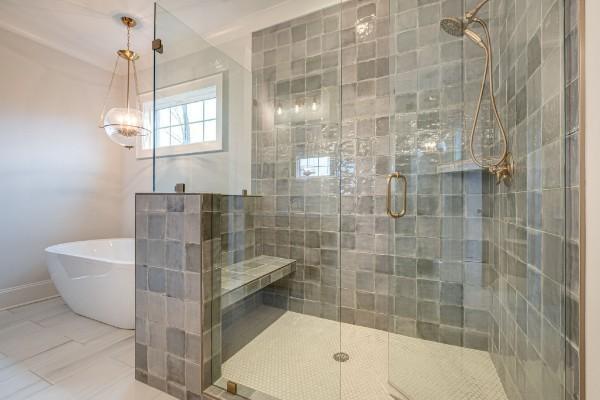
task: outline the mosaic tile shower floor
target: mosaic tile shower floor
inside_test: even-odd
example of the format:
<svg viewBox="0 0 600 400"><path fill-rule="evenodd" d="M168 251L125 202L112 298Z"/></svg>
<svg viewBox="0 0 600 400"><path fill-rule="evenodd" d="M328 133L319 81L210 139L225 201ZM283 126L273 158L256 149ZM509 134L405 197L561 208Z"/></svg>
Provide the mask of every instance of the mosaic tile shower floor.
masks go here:
<svg viewBox="0 0 600 400"><path fill-rule="evenodd" d="M339 398L346 400L391 400L388 382L388 356L394 366L391 378L403 394L395 394L399 400L503 400L507 399L488 353L393 334L390 338L390 351L388 355L388 334L378 330L336 322L292 312L285 312L277 320L223 364L223 377L282 400L329 400ZM261 307L237 323L237 330L260 319L259 313L278 313L267 307ZM332 355L341 350L349 354L350 359L342 363L335 361ZM342 347L340 349L340 331Z"/></svg>

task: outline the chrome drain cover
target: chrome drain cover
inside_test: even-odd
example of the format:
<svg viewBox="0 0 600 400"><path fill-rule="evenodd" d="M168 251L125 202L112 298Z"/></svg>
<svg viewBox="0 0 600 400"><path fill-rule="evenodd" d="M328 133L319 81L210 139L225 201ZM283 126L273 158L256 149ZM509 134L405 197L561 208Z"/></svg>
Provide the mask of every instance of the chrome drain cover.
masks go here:
<svg viewBox="0 0 600 400"><path fill-rule="evenodd" d="M350 357L349 356L347 353L341 352L339 352L333 355L334 360L340 362L344 362L348 361Z"/></svg>

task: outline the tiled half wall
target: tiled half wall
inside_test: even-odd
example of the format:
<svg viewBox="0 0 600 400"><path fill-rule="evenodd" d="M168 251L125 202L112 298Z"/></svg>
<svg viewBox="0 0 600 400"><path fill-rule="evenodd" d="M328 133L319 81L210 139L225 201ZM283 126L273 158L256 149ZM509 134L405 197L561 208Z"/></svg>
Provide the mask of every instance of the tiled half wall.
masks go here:
<svg viewBox="0 0 600 400"><path fill-rule="evenodd" d="M255 257L252 209L255 198L206 194L136 194L136 379L162 390L180 399L191 400L200 399L203 390L211 384L213 372L219 375L220 361L221 310L218 295L213 303L213 286L220 288L220 267Z"/></svg>

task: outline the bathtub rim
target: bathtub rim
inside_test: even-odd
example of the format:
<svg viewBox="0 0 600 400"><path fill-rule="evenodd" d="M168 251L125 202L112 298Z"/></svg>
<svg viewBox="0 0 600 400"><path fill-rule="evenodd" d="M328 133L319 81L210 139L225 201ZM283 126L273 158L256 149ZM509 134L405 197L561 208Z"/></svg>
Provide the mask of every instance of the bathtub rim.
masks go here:
<svg viewBox="0 0 600 400"><path fill-rule="evenodd" d="M45 248L46 253L60 256L60 255L72 257L85 260L90 260L107 263L114 264L114 267L129 268L135 264L135 250L134 252L134 256L132 260L113 258L100 257L92 255L87 255L79 253L69 252L65 251L66 246L80 244L97 242L130 240L135 247L135 238L121 237L119 238L93 239L89 240L74 241L56 244Z"/></svg>

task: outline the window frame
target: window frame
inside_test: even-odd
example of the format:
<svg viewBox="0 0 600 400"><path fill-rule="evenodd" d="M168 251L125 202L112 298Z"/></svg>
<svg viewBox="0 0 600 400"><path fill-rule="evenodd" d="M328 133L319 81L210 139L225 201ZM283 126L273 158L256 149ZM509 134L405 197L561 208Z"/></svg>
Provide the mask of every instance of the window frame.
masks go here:
<svg viewBox="0 0 600 400"><path fill-rule="evenodd" d="M216 87L216 141L202 142L160 147L155 148L156 157L169 157L223 151L223 74L220 73L206 77L163 88L156 91L156 106L153 102L153 92L148 92L139 96L143 108L144 118L149 110L151 127L149 135L154 135L154 119L156 110L213 98L198 92L211 87ZM153 158L153 147L143 149L143 137L137 136L136 141L136 159L143 159Z"/></svg>

